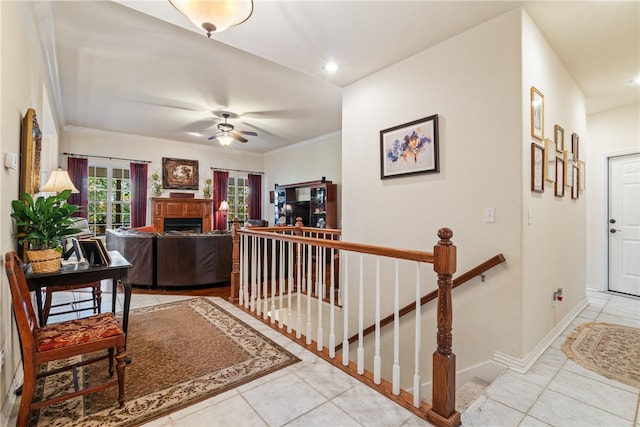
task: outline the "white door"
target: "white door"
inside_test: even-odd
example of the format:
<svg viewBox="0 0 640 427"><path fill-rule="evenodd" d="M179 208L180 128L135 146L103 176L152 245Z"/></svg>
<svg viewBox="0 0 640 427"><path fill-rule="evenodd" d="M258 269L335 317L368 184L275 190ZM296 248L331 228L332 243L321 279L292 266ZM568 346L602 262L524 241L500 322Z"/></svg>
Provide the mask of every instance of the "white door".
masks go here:
<svg viewBox="0 0 640 427"><path fill-rule="evenodd" d="M640 296L640 154L635 154L609 158L609 221L608 225L609 243L609 290L633 295Z"/></svg>

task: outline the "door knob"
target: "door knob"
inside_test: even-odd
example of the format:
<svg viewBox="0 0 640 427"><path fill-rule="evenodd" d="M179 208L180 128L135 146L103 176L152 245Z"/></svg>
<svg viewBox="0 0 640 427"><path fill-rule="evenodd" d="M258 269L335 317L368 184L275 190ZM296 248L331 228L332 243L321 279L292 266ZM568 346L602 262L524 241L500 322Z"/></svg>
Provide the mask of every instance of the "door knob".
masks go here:
<svg viewBox="0 0 640 427"><path fill-rule="evenodd" d="M615 233L621 231L621 230L613 228L612 227L609 231L612 233Z"/></svg>

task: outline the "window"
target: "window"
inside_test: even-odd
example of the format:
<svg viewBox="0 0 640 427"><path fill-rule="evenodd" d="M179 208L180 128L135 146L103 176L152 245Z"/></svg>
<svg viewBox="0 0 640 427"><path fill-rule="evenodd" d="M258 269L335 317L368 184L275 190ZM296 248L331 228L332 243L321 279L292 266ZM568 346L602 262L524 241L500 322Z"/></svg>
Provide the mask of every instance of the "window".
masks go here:
<svg viewBox="0 0 640 427"><path fill-rule="evenodd" d="M232 225L234 218L239 218L240 224L244 224L248 218L248 179L245 177L229 177L228 181L227 196L227 201L229 205L229 209L227 216L229 227Z"/></svg>
<svg viewBox="0 0 640 427"><path fill-rule="evenodd" d="M130 172L128 168L121 168L89 165L88 187L89 191L88 198L88 219L90 230L96 235L105 235L108 228L129 227L131 218L130 214L131 190Z"/></svg>

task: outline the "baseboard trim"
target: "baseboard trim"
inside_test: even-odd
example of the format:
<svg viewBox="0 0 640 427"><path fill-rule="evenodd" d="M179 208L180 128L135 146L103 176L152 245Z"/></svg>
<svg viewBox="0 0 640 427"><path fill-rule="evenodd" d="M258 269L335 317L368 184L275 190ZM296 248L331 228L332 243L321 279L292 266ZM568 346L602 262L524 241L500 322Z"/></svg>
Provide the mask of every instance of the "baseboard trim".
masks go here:
<svg viewBox="0 0 640 427"><path fill-rule="evenodd" d="M580 303L575 306L555 328L550 331L544 339L540 341L536 347L523 358L519 358L500 352L495 352L492 360L496 363L520 373L526 373L546 350L562 333L588 304L586 296Z"/></svg>
<svg viewBox="0 0 640 427"><path fill-rule="evenodd" d="M0 419L2 419L3 423L2 427L8 426L17 397L15 391L22 385L23 377L23 368L22 363L20 363L13 378L7 395L2 406L1 415Z"/></svg>

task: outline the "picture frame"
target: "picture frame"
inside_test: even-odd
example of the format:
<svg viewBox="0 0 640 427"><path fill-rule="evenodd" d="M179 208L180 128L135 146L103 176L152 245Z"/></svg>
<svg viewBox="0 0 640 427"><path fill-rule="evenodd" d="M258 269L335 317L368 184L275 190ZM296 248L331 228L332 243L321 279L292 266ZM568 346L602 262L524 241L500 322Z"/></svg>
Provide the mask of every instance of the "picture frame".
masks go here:
<svg viewBox="0 0 640 427"><path fill-rule="evenodd" d="M571 155L565 150L564 160L565 162L565 184L568 188L573 186L573 169L574 163Z"/></svg>
<svg viewBox="0 0 640 427"><path fill-rule="evenodd" d="M544 140L544 95L536 88L533 85L531 88L531 136L536 139L542 141Z"/></svg>
<svg viewBox="0 0 640 427"><path fill-rule="evenodd" d="M87 239L82 239L78 240L85 259L91 266L105 266L110 264L111 259L102 240L98 238L91 238Z"/></svg>
<svg viewBox="0 0 640 427"><path fill-rule="evenodd" d="M554 140L556 147L556 151L561 154L564 150L564 129L556 123L554 126Z"/></svg>
<svg viewBox="0 0 640 427"><path fill-rule="evenodd" d="M436 114L386 129L380 131L380 163L381 167L380 178L384 179L407 175L433 173L439 173L438 115Z"/></svg>
<svg viewBox="0 0 640 427"><path fill-rule="evenodd" d="M544 192L544 154L545 148L536 143L531 143L531 191L534 192L540 193Z"/></svg>
<svg viewBox="0 0 640 427"><path fill-rule="evenodd" d="M556 150L554 141L545 138L544 155L544 176L547 181L555 182Z"/></svg>
<svg viewBox="0 0 640 427"><path fill-rule="evenodd" d="M579 137L576 133L572 133L571 140L571 148L572 158L574 162L578 161L579 159Z"/></svg>
<svg viewBox="0 0 640 427"><path fill-rule="evenodd" d="M564 158L556 155L556 178L555 182L554 193L556 197L564 197L564 189L565 165Z"/></svg>
<svg viewBox="0 0 640 427"><path fill-rule="evenodd" d="M585 190L586 182L586 166L584 161L578 161L578 168L579 184L579 189L581 193Z"/></svg>
<svg viewBox="0 0 640 427"><path fill-rule="evenodd" d="M168 189L176 189L199 190L199 164L198 160L189 160L173 158L168 158L162 157L162 170L163 188Z"/></svg>
<svg viewBox="0 0 640 427"><path fill-rule="evenodd" d="M576 201L579 197L579 188L578 171L578 167L576 163L574 163L572 167L571 176L572 174L572 181L573 185L571 187L571 198Z"/></svg>
<svg viewBox="0 0 640 427"><path fill-rule="evenodd" d="M25 114L22 123L21 133L19 193L27 193L33 196L40 191L41 167L42 133L39 127L35 109L29 108Z"/></svg>

